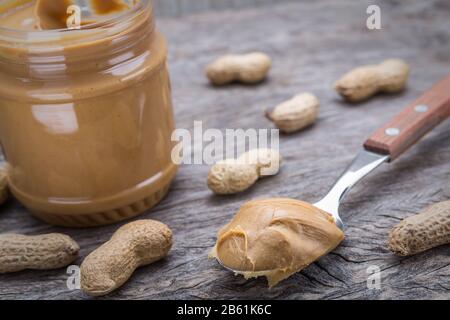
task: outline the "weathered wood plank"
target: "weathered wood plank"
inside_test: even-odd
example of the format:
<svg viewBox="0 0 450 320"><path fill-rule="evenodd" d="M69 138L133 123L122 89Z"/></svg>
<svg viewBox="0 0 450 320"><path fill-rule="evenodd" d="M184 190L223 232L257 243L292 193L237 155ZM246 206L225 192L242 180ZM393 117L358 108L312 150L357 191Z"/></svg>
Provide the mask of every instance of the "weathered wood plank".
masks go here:
<svg viewBox="0 0 450 320"><path fill-rule="evenodd" d="M181 16L189 14L198 13L213 10L228 10L267 5L272 5L276 3L291 2L296 0L153 0L153 4L157 15L163 17Z"/></svg>
<svg viewBox="0 0 450 320"><path fill-rule="evenodd" d="M320 0L212 13L159 20L159 27L167 35L170 45L170 63L177 126L192 129L194 120L203 120L205 128L264 128L272 126L263 116L263 110L301 91L312 91L322 100L320 119L316 126L302 133L281 137L281 151L286 161L282 171L278 176L261 181L249 191L232 197L218 197L211 195L205 184L208 166L183 166L168 197L154 210L142 216L166 222L175 232L175 246L167 259L139 270L123 288L107 297L116 299L247 298L297 299L439 299L450 299L450 249L444 246L410 258L396 258L386 248L387 233L398 221L432 203L450 198L450 121L444 123L393 164L385 165L354 189L342 208L342 216L347 225L346 240L338 249L270 291L262 279L247 281L224 270L206 257L215 240L215 231L229 220L242 203L252 198L268 196L284 196L314 201L324 194L358 150L365 139L379 126L450 70L450 6L447 0L419 1L382 1L383 31L368 31L365 27L365 12L368 2ZM405 58L413 66L409 89L400 95L382 95L364 104L348 105L342 102L331 88L334 81L344 72L356 65L379 61L388 57ZM230 52L244 52L257 49L265 51L274 57L274 66L269 81L257 87L235 86L219 89L209 87L202 73L204 66L218 55ZM39 272L28 271L0 276L0 299L86 299L82 292L67 290L65 270ZM41 233L59 231L73 236L83 248L77 264L92 250L108 239L117 226L78 230L51 227L34 219L16 201L9 201L0 211L0 232ZM368 267L375 265L382 269L381 290L369 290L366 285Z"/></svg>

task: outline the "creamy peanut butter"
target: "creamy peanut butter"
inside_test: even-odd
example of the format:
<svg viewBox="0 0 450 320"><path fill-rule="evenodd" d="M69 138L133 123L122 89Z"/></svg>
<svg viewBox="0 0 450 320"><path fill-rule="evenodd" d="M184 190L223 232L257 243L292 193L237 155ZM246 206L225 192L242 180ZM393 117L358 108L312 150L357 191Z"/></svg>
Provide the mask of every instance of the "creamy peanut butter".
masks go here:
<svg viewBox="0 0 450 320"><path fill-rule="evenodd" d="M36 0L34 7L34 12L36 20L36 27L43 30L60 29L66 28L68 19L73 12L67 9L74 5L76 5L78 2L74 0ZM90 0L86 2L90 5L84 10L89 12L88 18L84 15L80 21L80 25L86 25L92 23L98 22L102 16L110 15L116 13L120 13L130 9L129 5L122 0ZM135 0L135 4L140 0Z"/></svg>
<svg viewBox="0 0 450 320"><path fill-rule="evenodd" d="M0 141L9 167L8 178L11 191L21 202L38 216L51 223L74 226L98 225L117 221L136 215L154 205L164 196L177 169L171 160L171 134L174 128L169 78L166 66L167 47L163 36L154 30L154 22L149 1L141 0L136 7L99 27L60 31L47 30L43 31L36 30L35 1L22 0L0 7Z"/></svg>
<svg viewBox="0 0 450 320"><path fill-rule="evenodd" d="M67 27L67 21L69 17L68 8L74 3L70 0L37 0L34 6L34 10L35 18L37 23L36 26L40 29L63 29Z"/></svg>
<svg viewBox="0 0 450 320"><path fill-rule="evenodd" d="M217 242L210 255L211 258L216 258L225 266L248 278L264 276L268 279L269 286L273 286L282 280L301 270L322 256L335 249L344 238L342 230L338 228L329 214L307 203L291 199L274 198L265 200L251 201L243 205L231 222L219 231Z"/></svg>

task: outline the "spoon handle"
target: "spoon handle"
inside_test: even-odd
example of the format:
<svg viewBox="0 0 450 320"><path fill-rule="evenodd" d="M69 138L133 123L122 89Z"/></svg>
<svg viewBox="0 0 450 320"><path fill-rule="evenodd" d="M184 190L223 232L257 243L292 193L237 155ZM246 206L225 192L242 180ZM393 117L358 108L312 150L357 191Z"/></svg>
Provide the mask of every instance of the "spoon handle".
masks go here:
<svg viewBox="0 0 450 320"><path fill-rule="evenodd" d="M390 156L390 161L394 160L427 133L450 116L450 74L436 84L419 98L401 112L385 125L378 130L365 142L364 146L366 150Z"/></svg>

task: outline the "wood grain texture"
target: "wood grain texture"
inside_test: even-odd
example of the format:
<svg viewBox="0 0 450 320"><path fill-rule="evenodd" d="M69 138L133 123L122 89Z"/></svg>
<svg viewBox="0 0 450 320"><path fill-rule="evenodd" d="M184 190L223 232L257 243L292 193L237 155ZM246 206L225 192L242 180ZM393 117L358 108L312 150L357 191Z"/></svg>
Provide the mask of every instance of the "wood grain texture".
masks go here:
<svg viewBox="0 0 450 320"><path fill-rule="evenodd" d="M285 162L279 176L262 180L248 192L230 197L213 196L206 186L208 166L182 166L168 198L153 210L141 217L160 220L170 226L174 233L174 248L166 259L138 270L124 287L105 298L114 299L243 299L247 298L286 299L450 299L450 247L446 245L412 257L400 258L389 253L386 244L389 230L402 219L418 212L427 205L450 198L450 122L446 121L394 163L384 165L353 189L340 210L346 225L346 238L341 246L306 269L269 290L264 279L247 281L230 273L207 259L207 253L214 244L217 230L231 219L242 203L250 199L271 196L291 197L314 202L325 193L360 148L368 136L450 71L450 3L446 0L382 1L381 5L383 17L383 30L370 31L365 28L367 1L322 0L289 3L235 11L214 12L178 18L159 19L159 27L166 35L170 44L170 62L177 127L192 129L194 120L202 120L205 128L265 128L273 126L264 116L264 111L302 91L310 91L319 97L322 103L319 120L315 126L301 133L281 137L281 149ZM399 95L380 95L365 103L354 105L345 104L332 89L333 84L342 74L356 66L380 61L392 57L404 58L413 68L408 90ZM274 57L274 66L268 81L258 86L233 85L225 88L211 88L203 74L205 65L218 56L230 52L245 52L260 49ZM79 290L68 290L66 269L51 271L28 271L0 276L0 299L88 299ZM119 225L80 230L51 227L35 219L17 202L10 200L0 211L0 232L17 232L29 234L63 232L73 237L82 246L77 265L94 249L109 239ZM380 290L367 289L367 269L371 265L382 269Z"/></svg>
<svg viewBox="0 0 450 320"><path fill-rule="evenodd" d="M390 160L393 161L423 136L450 116L450 73L422 95L422 96L409 105L391 120L374 133L365 143L364 146L367 150L383 154L390 155ZM388 130L398 130L398 135L390 135Z"/></svg>
<svg viewBox="0 0 450 320"><path fill-rule="evenodd" d="M168 17L181 16L209 11L235 10L250 7L259 7L268 5L272 5L276 3L291 2L296 0L152 0L156 14L161 17Z"/></svg>

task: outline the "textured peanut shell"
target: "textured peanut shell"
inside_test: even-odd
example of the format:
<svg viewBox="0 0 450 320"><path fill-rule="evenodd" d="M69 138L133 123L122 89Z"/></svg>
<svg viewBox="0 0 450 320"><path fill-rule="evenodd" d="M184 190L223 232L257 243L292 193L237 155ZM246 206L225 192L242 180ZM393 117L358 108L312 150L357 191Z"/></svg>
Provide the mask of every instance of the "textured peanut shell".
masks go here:
<svg viewBox="0 0 450 320"><path fill-rule="evenodd" d="M13 234L6 234L0 235L0 273L5 273L16 272L28 269L41 270L47 270L61 268L66 266L73 262L77 257L80 248L76 242L67 235L54 233L50 234L32 236Z"/></svg>
<svg viewBox="0 0 450 320"><path fill-rule="evenodd" d="M213 166L210 170L208 175L207 184L210 190L219 195L224 195L238 193L247 190L259 179L257 166L250 164L245 164L233 159L227 159L229 160L222 161Z"/></svg>
<svg viewBox="0 0 450 320"><path fill-rule="evenodd" d="M377 65L369 65L358 67L346 74L339 80L336 82L335 87L336 91L345 99L350 102L359 102L368 99L378 93L396 93L401 91L406 87L409 74L409 67L407 63L400 59L388 59Z"/></svg>
<svg viewBox="0 0 450 320"><path fill-rule="evenodd" d="M7 178L6 173L4 169L0 169L0 205L4 203L7 199L9 194Z"/></svg>
<svg viewBox="0 0 450 320"><path fill-rule="evenodd" d="M267 113L267 117L283 132L288 133L292 133L303 129L315 123L319 111L320 103L317 97L309 93L301 93L289 100L280 104L271 112Z"/></svg>
<svg viewBox="0 0 450 320"><path fill-rule="evenodd" d="M413 255L430 249L442 245L450 243L450 200L432 205L419 214L406 218L391 230L389 237L389 249L394 253L403 256Z"/></svg>
<svg viewBox="0 0 450 320"><path fill-rule="evenodd" d="M226 55L216 60L206 67L206 75L212 84L218 86L225 85L234 82L239 82L247 84L254 84L263 81L267 76L272 64L271 59L268 55L258 52L241 55Z"/></svg>
<svg viewBox="0 0 450 320"><path fill-rule="evenodd" d="M260 177L278 174L282 159L278 151L271 149L260 148L252 150L242 155L237 159L229 159L219 162L211 168L208 175L207 184L210 190L217 194L222 195L234 194L245 191L255 184Z"/></svg>
<svg viewBox="0 0 450 320"><path fill-rule="evenodd" d="M110 240L101 246L86 257L81 266L81 289L87 294L93 296L101 296L109 293L122 286L131 276L135 270L139 267L147 265L157 261L165 257L168 253L172 246L172 232L166 225L160 222L152 220L139 220L123 226L114 233Z"/></svg>

